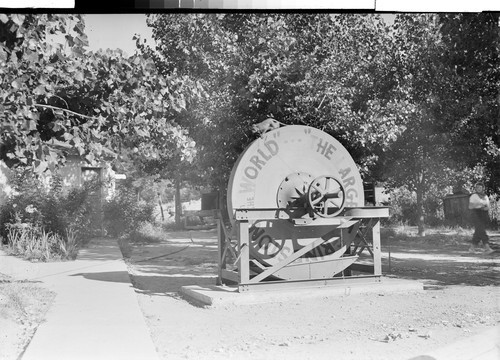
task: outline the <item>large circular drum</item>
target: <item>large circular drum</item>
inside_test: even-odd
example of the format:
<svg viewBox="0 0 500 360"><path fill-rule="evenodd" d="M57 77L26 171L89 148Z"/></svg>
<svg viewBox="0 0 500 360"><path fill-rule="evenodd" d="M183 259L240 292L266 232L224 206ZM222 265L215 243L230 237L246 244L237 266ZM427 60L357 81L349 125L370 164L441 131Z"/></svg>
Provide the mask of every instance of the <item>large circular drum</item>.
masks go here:
<svg viewBox="0 0 500 360"><path fill-rule="evenodd" d="M231 220L236 209L261 209L292 208L291 217L334 217L345 207L364 207L364 192L362 180L357 167L349 153L338 141L328 134L312 127L294 125L279 128L269 132L249 145L239 157L232 170L228 186L227 206ZM321 227L297 227L288 220L264 221L255 222L250 229L250 251L252 256L264 265L273 265L314 239L323 235ZM332 243L319 246L315 252L307 253L303 258L319 260L332 255L339 248Z"/></svg>
<svg viewBox="0 0 500 360"><path fill-rule="evenodd" d="M349 153L338 141L328 134L315 128L298 125L292 125L279 128L269 132L262 137L252 142L240 156L233 167L228 186L227 206L231 219L235 209L244 208L283 208L283 191L291 191L280 189L288 181L302 194L306 194L313 180L319 178L335 179L343 188L343 207L364 207L364 192L362 180L357 167ZM319 187L326 186L323 179ZM288 196L293 198L295 193ZM300 194L295 195L299 198Z"/></svg>

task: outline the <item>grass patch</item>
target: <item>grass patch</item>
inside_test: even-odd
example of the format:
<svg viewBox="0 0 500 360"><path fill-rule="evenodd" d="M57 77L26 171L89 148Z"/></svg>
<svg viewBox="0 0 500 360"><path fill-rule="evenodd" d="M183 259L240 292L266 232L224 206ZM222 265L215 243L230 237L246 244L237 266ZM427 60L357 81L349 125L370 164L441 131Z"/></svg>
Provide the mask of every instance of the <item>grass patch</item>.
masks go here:
<svg viewBox="0 0 500 360"><path fill-rule="evenodd" d="M26 318L30 321L36 321L41 322L45 315L46 311L39 310L48 310L56 294L33 283L25 281L17 281L5 275L0 274L0 317L5 318L9 318L13 320L22 320Z"/></svg>
<svg viewBox="0 0 500 360"><path fill-rule="evenodd" d="M165 229L162 224L148 222L144 222L139 225L139 227L130 233L127 237L131 244L142 244L142 245L155 243L159 243L165 240L169 239Z"/></svg>
<svg viewBox="0 0 500 360"><path fill-rule="evenodd" d="M419 236L417 226L397 226L395 227L385 227L381 228L381 236L382 242L390 241L391 243L406 242L410 242L417 244L430 244L428 243L444 245L458 245L470 242L474 230L460 227L444 227L426 228L426 236Z"/></svg>
<svg viewBox="0 0 500 360"><path fill-rule="evenodd" d="M0 324L5 324L5 326L0 326L0 347L2 354L1 358L10 358L14 359L18 358L29 343L37 328L45 319L46 314L53 302L56 294L33 283L25 281L17 281L5 275L0 273Z"/></svg>
<svg viewBox="0 0 500 360"><path fill-rule="evenodd" d="M19 256L31 261L41 261L45 262L57 260L74 260L77 255L79 245L75 229L66 229L66 237L63 237L56 233L46 232L44 228L27 223L17 223L15 224L6 224L8 231L8 243L5 248L6 252L10 255Z"/></svg>
<svg viewBox="0 0 500 360"><path fill-rule="evenodd" d="M155 223L145 222L141 222L139 227L128 234L121 235L118 240L118 244L121 251L122 255L125 259L129 259L131 256L133 250L133 246L142 246L150 244L157 244L169 238L168 237L161 224Z"/></svg>

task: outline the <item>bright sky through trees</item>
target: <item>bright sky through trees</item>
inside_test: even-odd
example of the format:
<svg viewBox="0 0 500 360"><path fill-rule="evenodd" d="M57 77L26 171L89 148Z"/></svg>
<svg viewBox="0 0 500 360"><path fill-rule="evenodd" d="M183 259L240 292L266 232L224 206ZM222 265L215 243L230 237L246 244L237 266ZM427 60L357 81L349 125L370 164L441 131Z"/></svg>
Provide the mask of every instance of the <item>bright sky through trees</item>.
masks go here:
<svg viewBox="0 0 500 360"><path fill-rule="evenodd" d="M85 14L86 31L89 42L89 48L94 51L101 48L104 50L108 48L113 49L119 48L126 52L128 55L132 55L136 49L135 42L132 38L134 34L138 33L151 44L152 34L151 29L146 26L146 14ZM387 24L392 24L395 14L383 14L382 16Z"/></svg>
<svg viewBox="0 0 500 360"><path fill-rule="evenodd" d="M89 48L94 51L100 48L104 50L108 48L113 49L121 49L129 55L133 55L136 49L135 42L132 38L135 33L140 34L143 38L148 39L149 44L151 41L151 29L147 27L145 14L85 14L86 31L89 42Z"/></svg>

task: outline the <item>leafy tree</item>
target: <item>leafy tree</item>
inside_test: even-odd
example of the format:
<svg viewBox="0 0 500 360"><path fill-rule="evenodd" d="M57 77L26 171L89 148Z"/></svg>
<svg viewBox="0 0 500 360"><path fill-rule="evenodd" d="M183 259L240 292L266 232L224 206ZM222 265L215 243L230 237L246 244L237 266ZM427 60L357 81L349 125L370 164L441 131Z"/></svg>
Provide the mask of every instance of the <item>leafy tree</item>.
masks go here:
<svg viewBox="0 0 500 360"><path fill-rule="evenodd" d="M385 155L383 161L379 163L390 186L406 186L417 194L417 205L419 233L424 235L424 203L430 189L438 185L442 187L455 185L473 174L472 169L482 164L486 171L486 177L492 178L498 162L498 139L494 134L498 134L497 114L498 78L498 54L498 30L494 27L499 23L488 16L475 14L440 15L436 14L407 14L397 16L395 20L392 64L397 70L397 83L394 94L407 104L406 113L410 114L404 122L405 130ZM484 37L478 45L473 39Z"/></svg>
<svg viewBox="0 0 500 360"><path fill-rule="evenodd" d="M173 119L171 131L175 132L176 138L172 138L159 136L153 137L146 143L135 140L131 141L133 147L123 148L117 158L113 162L113 167L116 171L127 174L127 182L130 188L135 189L138 198L147 198L151 201L151 196L144 196L144 191L155 192L153 198L157 199L156 194L160 194L166 190L163 185L170 183L174 185L175 191L175 206L176 224L180 227L180 218L182 214L182 206L180 192L182 187L187 180L194 185L199 175L193 163L193 158L196 153L196 143L186 135L186 131L174 124Z"/></svg>
<svg viewBox="0 0 500 360"><path fill-rule="evenodd" d="M500 115L499 102L500 77L499 56L500 48L499 13L479 13L477 14L443 14L439 16L440 30L442 40L446 47L440 59L447 71L443 81L446 87L444 91L438 93L438 105L434 110L441 119L451 138L454 154L453 159L459 169L465 169L469 173L481 168L482 177L493 193L500 194L500 124L498 120Z"/></svg>
<svg viewBox="0 0 500 360"><path fill-rule="evenodd" d="M223 190L234 162L239 154L256 137L251 132L251 125L271 115L285 124L305 124L321 128L340 139L367 172L374 159L371 153L383 149L394 140L401 129L391 111L401 106L391 98L387 83L394 78L386 60L390 50L387 31L378 16L310 14L155 14L147 17L156 43L156 48L141 46L142 52L153 59L163 75L176 71L185 76L199 79L208 95L191 102L184 113L178 119L178 123L189 130L189 134L196 142L198 150L195 160L208 175L207 179L217 188Z"/></svg>
<svg viewBox="0 0 500 360"><path fill-rule="evenodd" d="M199 80L206 93L191 100L176 121L196 143L197 152L194 158L198 171L223 194L231 168L238 155L257 136L251 132L251 125L271 116L286 124L306 124L322 129L340 140L360 166L363 176L387 181L390 186L405 185L416 193L420 233L424 233L424 204L431 189L451 184L455 175L480 163L493 180L498 157L498 126L493 115L498 113L498 69L493 66L498 57L498 17L456 15L420 14L402 14L397 16L393 27L387 27L377 15L323 14L155 14L147 17L156 43L155 48L139 45L143 55L153 59L161 75L176 74ZM479 57L466 72L456 65L469 62L467 53ZM486 34L484 42L474 44L473 37ZM488 83L482 90L481 83Z"/></svg>
<svg viewBox="0 0 500 360"><path fill-rule="evenodd" d="M149 142L169 139L165 143L173 146L168 150L181 153L185 147L185 137L179 135L178 127L172 120L175 115L184 109L190 96L196 96L200 89L194 82L173 72L164 76L157 73L153 60L138 54L126 59L120 51L101 51L94 53L87 50L87 41L83 15L0 14L0 96L3 102L0 106L1 130L1 157L10 166L30 167L38 174L64 163L66 154L60 147L72 147L90 163L94 163L105 153L117 154L125 147L136 147L146 154Z"/></svg>
<svg viewBox="0 0 500 360"><path fill-rule="evenodd" d="M164 180L170 180L174 186L175 216L175 220L176 226L180 227L181 223L182 209L181 190L184 186L201 184L203 178L194 163L182 158L178 155L161 155L158 157L144 161L143 160L141 168L144 174L152 176L159 181Z"/></svg>
<svg viewBox="0 0 500 360"><path fill-rule="evenodd" d="M440 38L436 15L426 14L419 15L409 14L397 16L394 23L394 31L393 44L394 50L391 62L396 71L396 85L392 94L405 106L403 110L406 115L403 120L405 130L400 135L385 155L382 170L389 186L394 187L405 186L411 191L416 192L417 220L419 235L425 235L424 220L424 203L430 186L441 179L446 156L447 138L440 130L438 120L431 110L436 100L437 89L441 85L438 80L442 74L442 67L439 61L439 55L443 50L443 45Z"/></svg>

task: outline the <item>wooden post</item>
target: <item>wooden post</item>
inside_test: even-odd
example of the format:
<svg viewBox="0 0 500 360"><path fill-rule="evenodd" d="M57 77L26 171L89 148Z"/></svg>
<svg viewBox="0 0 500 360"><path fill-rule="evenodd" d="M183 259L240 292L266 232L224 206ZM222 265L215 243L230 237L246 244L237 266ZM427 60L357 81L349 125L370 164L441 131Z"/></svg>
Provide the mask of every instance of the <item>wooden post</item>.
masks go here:
<svg viewBox="0 0 500 360"><path fill-rule="evenodd" d="M240 251L238 266L239 272L239 284L248 284L250 279L249 266L249 226L248 221L237 221L238 226L239 236L238 242Z"/></svg>
<svg viewBox="0 0 500 360"><path fill-rule="evenodd" d="M375 219L374 217L374 223L372 229L373 252L374 268L374 275L382 275L381 251L380 230L380 220L379 218Z"/></svg>
<svg viewBox="0 0 500 360"><path fill-rule="evenodd" d="M223 255L225 247L225 243L226 239L225 237L225 233L222 228L222 226L224 226L221 216L218 216L217 222L218 244L218 272L217 285L222 285L222 269L225 269L225 259L223 259Z"/></svg>

